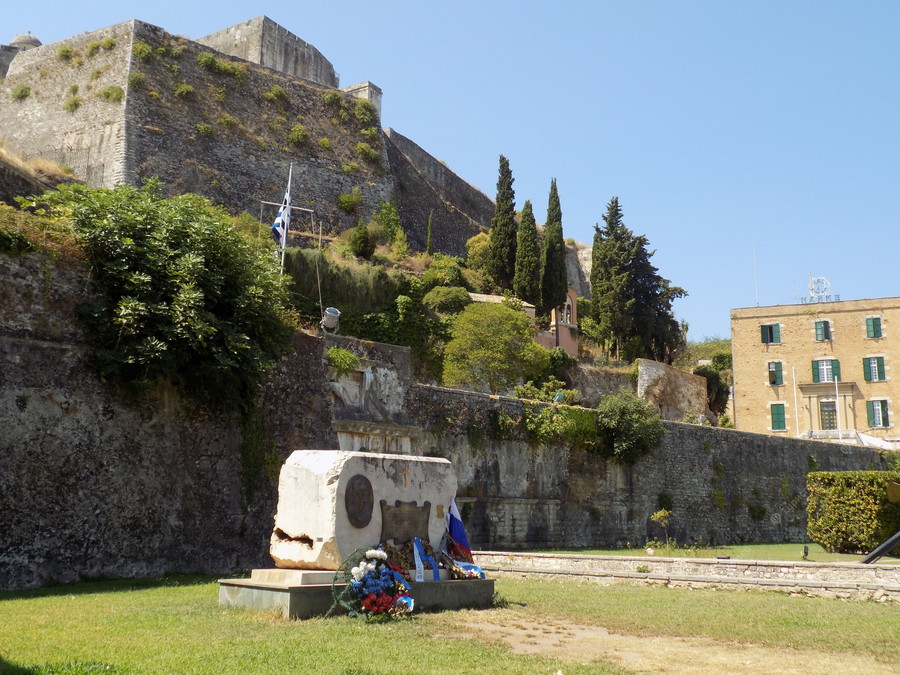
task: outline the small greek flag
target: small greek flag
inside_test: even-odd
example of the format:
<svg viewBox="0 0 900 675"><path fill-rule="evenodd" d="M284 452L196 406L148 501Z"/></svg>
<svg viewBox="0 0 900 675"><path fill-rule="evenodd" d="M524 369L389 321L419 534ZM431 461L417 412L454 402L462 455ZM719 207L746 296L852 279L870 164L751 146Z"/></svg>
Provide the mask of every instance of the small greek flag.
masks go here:
<svg viewBox="0 0 900 675"><path fill-rule="evenodd" d="M291 211L290 200L290 194L289 189L285 193L283 201L272 227L272 234L278 247L283 249L286 244L287 234L290 224L290 215Z"/></svg>

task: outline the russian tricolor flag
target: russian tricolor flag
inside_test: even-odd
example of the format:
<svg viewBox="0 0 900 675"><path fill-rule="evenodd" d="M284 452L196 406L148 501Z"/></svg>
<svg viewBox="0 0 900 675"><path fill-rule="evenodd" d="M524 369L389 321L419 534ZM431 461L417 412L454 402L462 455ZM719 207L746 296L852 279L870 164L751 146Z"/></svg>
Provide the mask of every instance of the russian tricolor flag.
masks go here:
<svg viewBox="0 0 900 675"><path fill-rule="evenodd" d="M469 562L473 562L473 558L465 530L455 499L452 499L447 516L447 528L449 537L456 546L457 550L454 554L460 559Z"/></svg>

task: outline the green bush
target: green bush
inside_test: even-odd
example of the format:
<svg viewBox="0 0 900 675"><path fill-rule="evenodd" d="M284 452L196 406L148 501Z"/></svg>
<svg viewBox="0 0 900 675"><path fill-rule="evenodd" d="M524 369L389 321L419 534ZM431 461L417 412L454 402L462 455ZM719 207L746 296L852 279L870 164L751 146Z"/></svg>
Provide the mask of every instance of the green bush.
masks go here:
<svg viewBox="0 0 900 675"><path fill-rule="evenodd" d="M380 135L379 131L377 127L368 127L360 130L360 134L366 138L373 143L378 144L380 140Z"/></svg>
<svg viewBox="0 0 900 675"><path fill-rule="evenodd" d="M326 150L331 148L331 144L330 140L326 137L323 137L319 139L318 144L321 148L326 149Z"/></svg>
<svg viewBox="0 0 900 675"><path fill-rule="evenodd" d="M72 59L74 55L74 50L70 45L64 44L59 46L56 50L56 55L57 59L64 61L68 61Z"/></svg>
<svg viewBox="0 0 900 675"><path fill-rule="evenodd" d="M472 302L471 296L465 288L458 286L450 287L442 286L438 286L431 289L423 298L423 305L435 311L443 313L459 313L468 305Z"/></svg>
<svg viewBox="0 0 900 675"><path fill-rule="evenodd" d="M108 51L113 49L116 45L116 39L109 37L101 40L101 46L103 49Z"/></svg>
<svg viewBox="0 0 900 675"><path fill-rule="evenodd" d="M73 96L66 100L63 106L64 110L73 113L81 106L82 102L81 97Z"/></svg>
<svg viewBox="0 0 900 675"><path fill-rule="evenodd" d="M324 93L322 97L323 103L329 106L335 107L339 107L342 102L342 98L340 94L336 91L329 91Z"/></svg>
<svg viewBox="0 0 900 675"><path fill-rule="evenodd" d="M211 72L217 72L218 66L217 59L213 53L206 51L198 53L196 60L197 64L202 68Z"/></svg>
<svg viewBox="0 0 900 675"><path fill-rule="evenodd" d="M125 92L121 87L115 86L111 86L103 89L96 95L112 103L120 103L125 97Z"/></svg>
<svg viewBox="0 0 900 675"><path fill-rule="evenodd" d="M194 88L190 84L184 83L179 83L176 87L174 91L175 96L182 99L187 100L194 98Z"/></svg>
<svg viewBox="0 0 900 675"><path fill-rule="evenodd" d="M305 126L302 124L297 123L292 125L287 135L287 139L289 143L295 146L303 146L308 140L309 134Z"/></svg>
<svg viewBox="0 0 900 675"><path fill-rule="evenodd" d="M25 85L18 85L12 89L11 96L14 100L18 101L26 99L31 93L31 88Z"/></svg>
<svg viewBox="0 0 900 675"><path fill-rule="evenodd" d="M215 135L215 130L213 126L207 123L197 123L195 126L196 131L203 137L211 137Z"/></svg>
<svg viewBox="0 0 900 675"><path fill-rule="evenodd" d="M287 94L283 87L277 84L271 86L269 90L263 94L263 98L270 102L279 104L287 101Z"/></svg>
<svg viewBox="0 0 900 675"><path fill-rule="evenodd" d="M350 161L350 162L342 164L341 168L342 172L346 175L350 175L359 172L360 168L359 164L354 161Z"/></svg>
<svg viewBox="0 0 900 675"><path fill-rule="evenodd" d="M12 255L18 255L22 253L38 250L38 246L22 233L15 230L11 230L0 227L0 252Z"/></svg>
<svg viewBox="0 0 900 675"><path fill-rule="evenodd" d="M463 274L463 263L460 258L440 253L435 253L422 278L425 289L429 290L437 286L458 286L468 289L468 284Z"/></svg>
<svg viewBox="0 0 900 675"><path fill-rule="evenodd" d="M238 122L236 118L228 113L223 112L219 116L217 120L218 124L226 128L233 128L237 126Z"/></svg>
<svg viewBox="0 0 900 675"><path fill-rule="evenodd" d="M128 80L128 87L138 89L144 87L146 80L146 76L144 73L137 71L133 71L129 73Z"/></svg>
<svg viewBox="0 0 900 675"><path fill-rule="evenodd" d="M380 155L372 146L365 142L358 142L355 147L355 151L357 155L367 162L374 163L380 161Z"/></svg>
<svg viewBox="0 0 900 675"><path fill-rule="evenodd" d="M132 51L133 54L136 59L142 62L147 62L154 58L154 50L148 43L141 41L136 41L133 46Z"/></svg>
<svg viewBox="0 0 900 675"><path fill-rule="evenodd" d="M217 74L230 76L240 83L246 75L246 66L217 58L210 52L205 51L199 53L196 58L196 61L201 68Z"/></svg>
<svg viewBox="0 0 900 675"><path fill-rule="evenodd" d="M100 41L91 41L86 45L85 52L88 57L91 57L98 53L101 47Z"/></svg>
<svg viewBox="0 0 900 675"><path fill-rule="evenodd" d="M365 99L356 99L354 106L354 115L358 121L364 124L371 124L377 120L377 110L371 102Z"/></svg>
<svg viewBox="0 0 900 675"><path fill-rule="evenodd" d="M350 193L340 193L336 199L336 204L338 208L348 214L354 213L358 207L362 204L364 197L359 187L355 186Z"/></svg>
<svg viewBox="0 0 900 675"><path fill-rule="evenodd" d="M900 482L900 471L849 471L845 472L812 472L807 475L807 533L810 539L830 552L853 553L867 553L900 529L900 505L888 502L886 490L889 481ZM900 553L900 547L896 547L894 553Z"/></svg>
<svg viewBox="0 0 900 675"><path fill-rule="evenodd" d="M602 454L627 464L635 462L658 445L665 432L665 428L656 411L646 402L630 391L604 396L597 408L598 413L597 422L599 442L595 448Z"/></svg>
<svg viewBox="0 0 900 675"><path fill-rule="evenodd" d="M353 255L365 259L369 259L374 254L376 246L376 242L364 221L359 221L358 225L351 231L348 242Z"/></svg>
<svg viewBox="0 0 900 675"><path fill-rule="evenodd" d="M335 371L338 375L342 375L350 373L358 369L360 365L360 358L348 350L334 346L330 346L326 352L326 356L329 367Z"/></svg>
<svg viewBox="0 0 900 675"><path fill-rule="evenodd" d="M111 190L68 184L42 196L53 217L69 216L87 254L99 294L81 312L95 350L95 363L101 374L144 387L166 379L211 408L243 408L255 401L257 388L274 359L290 347L292 331L281 318L286 297L269 250L261 249L234 229L226 211L198 195L186 194L170 199L163 198L157 181L150 181L142 189L123 185Z"/></svg>

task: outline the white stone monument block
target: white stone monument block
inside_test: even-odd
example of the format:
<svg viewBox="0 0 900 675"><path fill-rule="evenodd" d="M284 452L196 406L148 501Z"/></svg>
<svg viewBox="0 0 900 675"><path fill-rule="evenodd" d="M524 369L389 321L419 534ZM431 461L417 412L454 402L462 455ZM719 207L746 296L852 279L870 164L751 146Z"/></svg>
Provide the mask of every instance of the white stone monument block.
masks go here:
<svg viewBox="0 0 900 675"><path fill-rule="evenodd" d="M347 556L357 549L374 547L383 541L393 540L398 546L416 535L437 550L445 529L445 516L457 489L457 480L451 462L441 458L328 450L299 450L292 453L281 469L277 512L269 551L278 568L335 570Z"/></svg>

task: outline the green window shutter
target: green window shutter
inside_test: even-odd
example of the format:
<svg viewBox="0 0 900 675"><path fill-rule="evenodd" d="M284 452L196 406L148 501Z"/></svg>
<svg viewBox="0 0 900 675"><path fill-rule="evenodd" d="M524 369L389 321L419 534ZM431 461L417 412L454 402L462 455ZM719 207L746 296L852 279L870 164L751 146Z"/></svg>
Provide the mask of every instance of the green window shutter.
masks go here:
<svg viewBox="0 0 900 675"><path fill-rule="evenodd" d="M875 401L866 401L868 427L873 428L875 424L875 414L874 409Z"/></svg>
<svg viewBox="0 0 900 675"><path fill-rule="evenodd" d="M771 422L773 430L786 430L784 405L782 404L771 404Z"/></svg>
<svg viewBox="0 0 900 675"><path fill-rule="evenodd" d="M872 381L871 374L871 366L869 358L863 358L864 379L868 382Z"/></svg>
<svg viewBox="0 0 900 675"><path fill-rule="evenodd" d="M879 402L882 408L882 427L889 427L888 407L888 403L885 399Z"/></svg>
<svg viewBox="0 0 900 675"><path fill-rule="evenodd" d="M812 374L813 382L816 383L820 382L819 376L818 361L812 361Z"/></svg>
<svg viewBox="0 0 900 675"><path fill-rule="evenodd" d="M780 343L780 324L772 324L772 343Z"/></svg>
<svg viewBox="0 0 900 675"><path fill-rule="evenodd" d="M840 381L841 377L840 376L840 364L838 360L832 360L831 365L832 363L832 381Z"/></svg>
<svg viewBox="0 0 900 675"><path fill-rule="evenodd" d="M879 381L885 380L885 376L884 359L883 357L876 357L876 361L877 373Z"/></svg>
<svg viewBox="0 0 900 675"><path fill-rule="evenodd" d="M769 327L765 325L760 326L761 334L761 341L765 344L769 343Z"/></svg>
<svg viewBox="0 0 900 675"><path fill-rule="evenodd" d="M817 321L815 324L816 341L826 341L830 339L829 325L827 321Z"/></svg>
<svg viewBox="0 0 900 675"><path fill-rule="evenodd" d="M775 369L775 373L776 385L782 385L783 381L782 364L779 362L774 363Z"/></svg>
<svg viewBox="0 0 900 675"><path fill-rule="evenodd" d="M873 321L874 329L874 337L878 338L882 338L882 333L881 318L876 317Z"/></svg>
<svg viewBox="0 0 900 675"><path fill-rule="evenodd" d="M874 332L874 318L870 317L866 319L866 330L867 338L871 338L875 337Z"/></svg>

